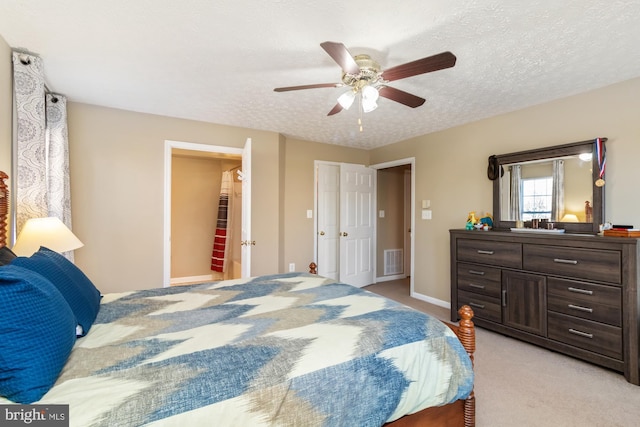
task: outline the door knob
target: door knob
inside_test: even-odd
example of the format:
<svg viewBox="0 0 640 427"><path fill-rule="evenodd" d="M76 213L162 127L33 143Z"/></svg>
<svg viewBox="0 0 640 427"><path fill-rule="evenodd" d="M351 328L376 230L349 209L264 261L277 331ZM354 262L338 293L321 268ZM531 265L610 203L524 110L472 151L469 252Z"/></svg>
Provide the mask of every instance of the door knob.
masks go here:
<svg viewBox="0 0 640 427"><path fill-rule="evenodd" d="M325 233L324 231L320 231L319 233L322 237L323 235L324 237Z"/></svg>
<svg viewBox="0 0 640 427"><path fill-rule="evenodd" d="M345 237L349 236L348 235L348 233L346 232L342 232L341 235Z"/></svg>

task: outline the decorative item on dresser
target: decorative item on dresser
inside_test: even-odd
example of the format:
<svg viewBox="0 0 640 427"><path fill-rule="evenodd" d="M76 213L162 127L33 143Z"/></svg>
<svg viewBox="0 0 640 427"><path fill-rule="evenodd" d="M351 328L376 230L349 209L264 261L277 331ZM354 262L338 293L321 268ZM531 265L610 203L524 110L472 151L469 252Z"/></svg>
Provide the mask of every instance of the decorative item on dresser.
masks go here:
<svg viewBox="0 0 640 427"><path fill-rule="evenodd" d="M638 337L640 320L638 299L639 259L638 239L588 235L566 234L556 235L494 231L486 232L450 230L451 270L451 320L458 319L457 309L463 305L470 305L475 313L474 323L479 326L624 373L626 380L640 386Z"/></svg>

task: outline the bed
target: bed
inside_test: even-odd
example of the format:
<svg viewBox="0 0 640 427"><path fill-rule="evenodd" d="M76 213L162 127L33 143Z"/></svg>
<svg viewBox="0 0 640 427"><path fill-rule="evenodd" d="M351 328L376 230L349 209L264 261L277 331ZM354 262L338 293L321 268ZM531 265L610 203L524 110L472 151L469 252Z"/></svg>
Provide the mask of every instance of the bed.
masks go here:
<svg viewBox="0 0 640 427"><path fill-rule="evenodd" d="M182 286L102 295L77 267L58 254L43 248L30 257L12 257L7 247L1 248L9 262L0 268L0 299L5 298L0 324L0 364L0 403L68 404L71 426L167 426L206 425L229 426L473 426L475 422L475 400L473 390L473 354L475 342L471 308L462 307L460 326L451 325L373 293L309 273L289 273ZM28 387L16 386L11 370L39 376L36 381L27 374ZM18 301L31 291L34 295L27 310L22 310ZM31 353L46 346L45 355ZM21 346L24 340L39 344Z"/></svg>

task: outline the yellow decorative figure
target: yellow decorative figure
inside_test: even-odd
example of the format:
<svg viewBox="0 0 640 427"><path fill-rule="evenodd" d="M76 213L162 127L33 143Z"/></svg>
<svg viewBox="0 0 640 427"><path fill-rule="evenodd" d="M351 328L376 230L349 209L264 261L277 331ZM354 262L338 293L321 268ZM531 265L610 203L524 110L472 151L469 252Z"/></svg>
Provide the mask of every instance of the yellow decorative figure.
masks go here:
<svg viewBox="0 0 640 427"><path fill-rule="evenodd" d="M467 222L469 222L473 225L475 225L478 221L475 216L475 211L470 211L467 220Z"/></svg>

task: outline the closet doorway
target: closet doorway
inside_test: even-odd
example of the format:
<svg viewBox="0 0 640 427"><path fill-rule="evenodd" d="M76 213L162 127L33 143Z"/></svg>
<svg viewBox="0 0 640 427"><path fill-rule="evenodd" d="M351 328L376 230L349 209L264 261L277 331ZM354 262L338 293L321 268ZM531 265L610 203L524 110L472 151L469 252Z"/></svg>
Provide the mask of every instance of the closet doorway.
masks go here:
<svg viewBox="0 0 640 427"><path fill-rule="evenodd" d="M250 241L250 184L249 173L242 170L250 170L250 139L245 149L172 141L165 141L165 177L164 286L245 277L250 274L250 246L242 245L242 242ZM212 252L216 235L227 234L224 267L224 272L212 271ZM219 213L227 213L226 221L218 221ZM224 206L228 201L228 209L218 210L218 206Z"/></svg>

